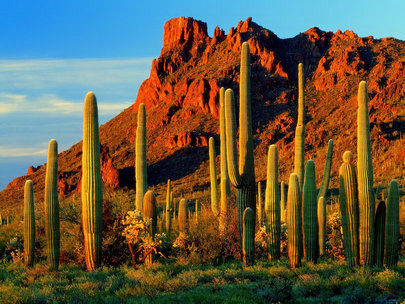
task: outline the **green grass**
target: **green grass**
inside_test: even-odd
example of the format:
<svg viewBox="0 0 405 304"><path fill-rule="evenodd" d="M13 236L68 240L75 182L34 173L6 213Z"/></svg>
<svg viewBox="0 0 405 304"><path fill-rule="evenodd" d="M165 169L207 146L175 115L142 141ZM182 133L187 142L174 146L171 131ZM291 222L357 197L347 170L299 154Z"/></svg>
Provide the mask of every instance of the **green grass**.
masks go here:
<svg viewBox="0 0 405 304"><path fill-rule="evenodd" d="M142 267L136 270L128 266L123 266L116 268L104 267L90 274L75 264L64 264L58 272L49 272L45 266L38 264L31 270L20 263L0 264L0 295L1 303L173 303L177 302L188 303L346 303L366 303L383 302L391 297L399 302L405 301L405 259L401 261L398 267L391 270L380 270L373 268L359 268L350 269L342 262L322 261L316 265L305 263L300 269L290 270L286 258L278 262L258 261L255 266L242 269L239 261L232 261L215 267L209 264L193 265L178 261L165 264L157 263L148 268Z"/></svg>

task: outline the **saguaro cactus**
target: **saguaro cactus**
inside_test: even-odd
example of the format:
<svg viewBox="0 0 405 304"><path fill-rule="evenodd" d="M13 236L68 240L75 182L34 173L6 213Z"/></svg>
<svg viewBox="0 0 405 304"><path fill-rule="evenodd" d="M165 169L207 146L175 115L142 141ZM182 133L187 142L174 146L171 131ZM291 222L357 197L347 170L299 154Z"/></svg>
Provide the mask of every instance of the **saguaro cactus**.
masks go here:
<svg viewBox="0 0 405 304"><path fill-rule="evenodd" d="M296 268L301 266L301 259L300 252L303 251L299 248L302 246L302 213L301 192L300 188L297 174L294 173L290 175L289 182L287 202L287 207L288 211L287 215L288 237L288 253L290 268Z"/></svg>
<svg viewBox="0 0 405 304"><path fill-rule="evenodd" d="M46 169L45 192L45 228L47 244L47 260L51 270L57 270L59 265L60 245L59 211L58 190L58 152L56 140L52 139L49 143L48 148L48 155Z"/></svg>
<svg viewBox="0 0 405 304"><path fill-rule="evenodd" d="M317 260L319 251L318 246L318 228L317 211L317 207L315 171L315 165L312 160L308 160L306 166L304 182L303 189L303 225L304 235L303 233L304 241L304 256L307 261L311 261L315 263Z"/></svg>
<svg viewBox="0 0 405 304"><path fill-rule="evenodd" d="M295 134L295 146L294 169L294 173L296 173L298 177L301 189L303 185L304 173L304 152L305 130L305 107L304 84L304 77L303 64L299 62L298 69L298 119Z"/></svg>
<svg viewBox="0 0 405 304"><path fill-rule="evenodd" d="M318 215L318 233L319 251L319 255L321 256L325 254L325 249L326 229L326 205L324 197L320 197L318 201L318 211L317 209Z"/></svg>
<svg viewBox="0 0 405 304"><path fill-rule="evenodd" d="M281 222L286 222L286 210L287 212L286 203L286 187L284 181L281 181L280 186L280 206Z"/></svg>
<svg viewBox="0 0 405 304"><path fill-rule="evenodd" d="M320 188L318 193L317 200L319 200L321 196L322 197L326 198L327 191L329 186L330 174L332 165L333 147L333 141L331 138L328 143L328 147L323 176Z"/></svg>
<svg viewBox="0 0 405 304"><path fill-rule="evenodd" d="M244 212L243 215L243 240L242 245L243 261L244 267L253 265L254 261L254 229L251 227L255 225L255 215L253 210L249 207L247 207Z"/></svg>
<svg viewBox="0 0 405 304"><path fill-rule="evenodd" d="M32 266L34 261L35 234L35 221L34 202L34 198L33 183L30 179L25 182L24 193L24 263L28 266Z"/></svg>
<svg viewBox="0 0 405 304"><path fill-rule="evenodd" d="M188 201L184 198L180 200L179 205L178 218L178 222L179 232L182 233L187 233L187 229L188 219L187 220L188 214Z"/></svg>
<svg viewBox="0 0 405 304"><path fill-rule="evenodd" d="M269 260L278 260L280 257L280 238L281 234L280 215L280 200L278 178L278 153L276 145L271 145L268 150L267 171L266 196L265 199L265 212L268 256Z"/></svg>
<svg viewBox="0 0 405 304"><path fill-rule="evenodd" d="M251 116L250 85L250 60L249 43L243 42L242 47L240 74L240 100L239 123L239 164L237 164L236 133L236 125L234 99L234 95L231 89L226 90L225 95L226 140L227 144L227 157L228 171L230 182L237 190L238 221L239 231L240 248L242 248L242 235L243 213L246 208L251 207L254 212L256 207L255 198L255 180L253 150L253 142Z"/></svg>
<svg viewBox="0 0 405 304"><path fill-rule="evenodd" d="M262 215L263 208L261 183L259 180L258 184L257 199L256 214L257 212L257 221L260 227L263 223L263 213Z"/></svg>
<svg viewBox="0 0 405 304"><path fill-rule="evenodd" d="M220 205L220 212L219 227L221 234L224 234L227 226L228 199L230 195L230 186L227 167L226 134L225 109L225 88L221 87L220 92L220 154L220 171L221 176L220 187L221 192Z"/></svg>
<svg viewBox="0 0 405 304"><path fill-rule="evenodd" d="M215 145L214 138L210 136L209 141L209 154L210 174L211 196L211 209L215 217L219 214L218 204L217 189L216 165L215 160L216 156L215 149Z"/></svg>
<svg viewBox="0 0 405 304"><path fill-rule="evenodd" d="M138 117L136 135L136 145L135 149L136 159L135 167L136 189L136 210L142 210L142 204L144 195L147 190L147 170L146 149L147 151L146 142L146 121L145 104L141 103L138 108Z"/></svg>
<svg viewBox="0 0 405 304"><path fill-rule="evenodd" d="M166 208L165 213L166 211L165 220L165 224L166 232L169 233L170 233L171 230L172 214L171 214L173 210L172 206L171 193L171 182L170 178L167 182L166 204Z"/></svg>
<svg viewBox="0 0 405 304"><path fill-rule="evenodd" d="M386 208L385 203L384 201L380 201L377 207L375 217L375 238L374 242L375 248L375 263L377 267L381 268L383 267L384 257L384 242L385 230Z"/></svg>
<svg viewBox="0 0 405 304"><path fill-rule="evenodd" d="M369 118L368 101L367 84L365 81L361 81L359 85L358 94L358 100L357 123L358 127L357 134L357 149L358 159L357 163L358 185L359 213L360 217L359 234L359 240L360 264L365 265L373 265L374 259L374 223L375 201L373 187L373 171L371 154L370 133Z"/></svg>
<svg viewBox="0 0 405 304"><path fill-rule="evenodd" d="M339 171L340 179L340 188L339 192L340 196L340 207L342 216L343 232L344 245L346 260L349 267L359 264L359 235L358 231L359 227L359 208L357 186L357 180L355 166L352 164L353 156L352 152L346 151L343 155L343 160L344 162L341 166Z"/></svg>
<svg viewBox="0 0 405 304"><path fill-rule="evenodd" d="M84 239L85 259L87 271L91 271L100 266L101 258L102 232L102 206L103 202L102 183L100 167L100 152L99 131L98 116L97 101L93 92L88 92L85 98L84 105L83 138L82 171L81 197L82 199L82 215Z"/></svg>
<svg viewBox="0 0 405 304"><path fill-rule="evenodd" d="M156 201L156 197L153 191L150 190L145 193L143 203L142 215L151 219L152 220L151 227L151 235L153 238L156 233L157 229L157 218Z"/></svg>
<svg viewBox="0 0 405 304"><path fill-rule="evenodd" d="M399 237L400 233L399 226L399 189L398 184L396 180L392 180L390 183L388 193L386 216L385 237L385 261L386 267L396 266L398 261L399 251Z"/></svg>

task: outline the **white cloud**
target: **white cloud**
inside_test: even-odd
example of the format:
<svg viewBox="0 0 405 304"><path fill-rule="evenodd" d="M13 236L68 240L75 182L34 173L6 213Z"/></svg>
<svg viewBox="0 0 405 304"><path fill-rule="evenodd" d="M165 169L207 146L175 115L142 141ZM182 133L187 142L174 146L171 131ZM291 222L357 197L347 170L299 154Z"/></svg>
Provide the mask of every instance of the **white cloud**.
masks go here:
<svg viewBox="0 0 405 304"><path fill-rule="evenodd" d="M38 156L42 156L47 155L47 149L39 148L32 148L18 147L0 146L0 158L12 158L17 157Z"/></svg>

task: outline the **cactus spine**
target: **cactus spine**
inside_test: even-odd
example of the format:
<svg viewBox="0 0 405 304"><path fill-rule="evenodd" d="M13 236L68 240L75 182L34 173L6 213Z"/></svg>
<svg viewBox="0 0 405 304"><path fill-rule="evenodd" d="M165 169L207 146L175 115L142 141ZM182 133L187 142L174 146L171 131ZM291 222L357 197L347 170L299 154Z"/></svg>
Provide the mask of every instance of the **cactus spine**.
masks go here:
<svg viewBox="0 0 405 304"><path fill-rule="evenodd" d="M242 235L243 213L246 208L251 207L255 212L255 178L253 152L253 142L251 116L250 85L250 59L249 44L245 41L242 46L240 73L240 100L239 123L239 165L237 161L236 136L236 125L234 99L234 95L231 89L226 90L225 95L226 140L227 144L227 157L228 171L230 182L237 190L238 223L239 229L239 236L240 248L242 248Z"/></svg>
<svg viewBox="0 0 405 304"><path fill-rule="evenodd" d="M385 237L385 263L386 267L396 266L398 262L399 250L399 238L400 234L399 223L399 189L398 184L396 180L392 180L390 183L388 193L386 216Z"/></svg>
<svg viewBox="0 0 405 304"><path fill-rule="evenodd" d="M253 210L248 206L243 213L243 240L242 245L243 261L244 267L253 265L254 261L254 230L253 228L255 224L255 215Z"/></svg>
<svg viewBox="0 0 405 304"><path fill-rule="evenodd" d="M307 261L311 261L316 263L318 256L319 251L318 246L318 231L317 208L316 188L315 165L313 160L308 160L306 164L305 176L304 180L303 191L303 224L304 252L304 256Z"/></svg>
<svg viewBox="0 0 405 304"><path fill-rule="evenodd" d="M288 253L290 268L296 268L301 266L301 259L300 252L302 252L301 248L302 244L302 213L301 192L298 178L297 174L294 173L290 175L289 182L287 201L287 208L288 212L287 215L288 237Z"/></svg>
<svg viewBox="0 0 405 304"><path fill-rule="evenodd" d="M326 205L324 197L320 197L318 201L318 211L317 209L318 215L318 232L319 252L319 256L323 256L325 253L326 225Z"/></svg>
<svg viewBox="0 0 405 304"><path fill-rule="evenodd" d="M82 215L84 239L85 259L87 271L91 271L100 266L101 260L102 230L102 206L103 202L102 183L100 167L100 150L99 133L98 114L97 101L93 92L88 92L85 98L84 105L83 138L82 173L81 195L82 201Z"/></svg>
<svg viewBox="0 0 405 304"><path fill-rule="evenodd" d="M153 191L150 190L145 193L143 201L143 206L142 213L144 217L147 217L152 220L151 225L151 235L153 238L156 233L157 229L157 218L156 201L156 197Z"/></svg>
<svg viewBox="0 0 405 304"><path fill-rule="evenodd" d="M25 182L24 193L24 263L28 266L32 266L34 261L35 234L35 223L34 202L34 198L33 183L30 179Z"/></svg>
<svg viewBox="0 0 405 304"><path fill-rule="evenodd" d="M294 169L294 173L296 173L298 177L301 189L302 189L304 176L304 152L305 130L305 107L304 84L304 79L303 64L299 62L298 69L298 119L295 134L295 146Z"/></svg>
<svg viewBox="0 0 405 304"><path fill-rule="evenodd" d="M319 200L321 196L322 197L326 198L327 191L328 191L330 176L332 164L333 148L333 141L331 138L328 143L328 148L325 163L323 176L320 188L318 193L317 200Z"/></svg>
<svg viewBox="0 0 405 304"><path fill-rule="evenodd" d="M169 233L170 233L171 229L172 219L172 214L171 216L172 210L171 189L171 181L170 178L167 182L166 204L165 217L165 224L166 232Z"/></svg>
<svg viewBox="0 0 405 304"><path fill-rule="evenodd" d="M136 210L142 210L142 204L144 195L147 190L147 171L146 148L146 119L145 106L142 102L138 108L138 115L136 135L136 145L135 150L136 156L135 171L136 185Z"/></svg>
<svg viewBox="0 0 405 304"><path fill-rule="evenodd" d="M57 270L59 265L60 245L59 213L58 188L58 153L56 140L52 139L49 143L48 148L48 153L46 170L45 191L45 201L44 199L45 207L45 228L47 244L47 261L51 270Z"/></svg>
<svg viewBox="0 0 405 304"><path fill-rule="evenodd" d="M221 234L224 234L226 229L227 223L227 218L228 200L230 193L230 186L227 167L226 134L225 109L225 88L221 87L220 92L220 154L220 171L221 176L220 187L221 192L220 205L220 212L219 227Z"/></svg>
<svg viewBox="0 0 405 304"><path fill-rule="evenodd" d="M381 268L383 267L384 257L384 244L385 230L386 208L385 203L384 201L380 201L377 207L375 217L375 238L374 242L375 248L375 263L377 267Z"/></svg>
<svg viewBox="0 0 405 304"><path fill-rule="evenodd" d="M278 151L276 145L271 145L268 150L267 171L266 196L265 199L265 210L266 228L267 240L268 256L269 260L278 260L280 257L280 238L281 234L280 217L280 200L278 178Z"/></svg>
<svg viewBox="0 0 405 304"><path fill-rule="evenodd" d="M286 222L286 210L287 212L286 203L286 198L285 185L284 181L281 181L280 186L280 208L281 222Z"/></svg>
<svg viewBox="0 0 405 304"><path fill-rule="evenodd" d="M256 211L257 215L257 221L260 227L263 223L263 208L261 183L259 180L258 184L257 201Z"/></svg>
<svg viewBox="0 0 405 304"><path fill-rule="evenodd" d="M358 158L357 165L358 183L359 217L359 239L360 265L373 265L374 259L374 221L375 203L373 187L373 173L371 153L370 134L369 118L368 101L367 84L365 81L361 81L359 85L358 94L358 100L357 123L358 127L357 134L357 138L358 142L357 147L357 154Z"/></svg>
<svg viewBox="0 0 405 304"><path fill-rule="evenodd" d="M359 208L357 188L357 180L355 166L352 164L353 156L352 152L346 151L343 155L343 163L340 168L339 172L340 178L340 206L342 217L343 233L344 247L346 259L348 266L351 267L359 264L359 235L358 231L359 227Z"/></svg>
<svg viewBox="0 0 405 304"><path fill-rule="evenodd" d="M185 234L187 233L187 228L188 206L188 202L185 198L181 199L179 203L178 218L178 222L179 232Z"/></svg>
<svg viewBox="0 0 405 304"><path fill-rule="evenodd" d="M209 154L210 174L211 196L211 209L215 217L219 214L218 204L217 189L217 183L216 168L215 157L216 159L215 149L215 145L214 138L210 136L209 141Z"/></svg>

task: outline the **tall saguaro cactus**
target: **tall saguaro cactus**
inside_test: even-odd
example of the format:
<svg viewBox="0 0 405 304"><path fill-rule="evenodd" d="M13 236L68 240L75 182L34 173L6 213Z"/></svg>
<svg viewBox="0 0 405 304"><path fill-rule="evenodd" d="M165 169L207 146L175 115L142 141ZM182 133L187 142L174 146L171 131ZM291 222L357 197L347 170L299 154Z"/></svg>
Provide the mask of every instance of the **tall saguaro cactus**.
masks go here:
<svg viewBox="0 0 405 304"><path fill-rule="evenodd" d="M251 227L255 225L255 215L253 210L249 207L247 207L244 212L243 215L243 238L242 245L243 261L244 267L253 265L254 261L254 229Z"/></svg>
<svg viewBox="0 0 405 304"><path fill-rule="evenodd" d="M209 141L209 158L210 172L211 204L211 209L215 217L219 214L218 204L217 189L217 183L216 168L215 157L216 159L215 149L215 145L214 138L210 136Z"/></svg>
<svg viewBox="0 0 405 304"><path fill-rule="evenodd" d="M308 160L306 166L303 189L303 205L302 212L303 216L304 256L307 261L311 261L315 263L317 260L319 251L318 246L318 231L317 208L316 186L315 173L315 165L313 160Z"/></svg>
<svg viewBox="0 0 405 304"><path fill-rule="evenodd" d="M102 206L103 202L102 183L100 167L100 150L99 133L98 114L97 101L93 92L88 92L85 98L84 105L83 138L82 171L81 197L82 199L82 215L84 239L85 259L87 271L91 271L100 266L101 260L102 230Z"/></svg>
<svg viewBox="0 0 405 304"><path fill-rule="evenodd" d="M171 181L170 178L167 182L166 204L165 224L166 232L169 233L170 233L171 229L172 218L172 214L171 214L173 211L172 202L171 197L172 199L171 192Z"/></svg>
<svg viewBox="0 0 405 304"><path fill-rule="evenodd" d="M258 184L257 199L256 214L257 212L257 221L260 227L263 223L263 207L262 194L262 190L261 183L259 180Z"/></svg>
<svg viewBox="0 0 405 304"><path fill-rule="evenodd" d="M231 89L226 90L225 95L226 140L227 146L227 157L228 171L230 182L237 190L237 197L238 219L240 247L242 249L242 235L243 213L247 207L251 207L254 212L256 208L255 197L255 178L253 152L253 143L251 113L250 88L250 57L249 44L245 41L242 46L240 73L240 100L239 123L239 165L237 161L236 136L236 125L234 99L234 95ZM253 226L253 234L254 232L254 224Z"/></svg>
<svg viewBox="0 0 405 304"><path fill-rule="evenodd" d="M318 194L317 199L318 200L322 197L326 198L326 196L329 184L332 164L333 148L333 141L331 138L328 143L328 147L323 176Z"/></svg>
<svg viewBox="0 0 405 304"><path fill-rule="evenodd" d="M33 183L30 179L25 182L24 193L24 262L26 266L32 266L34 261L35 234L35 223L34 200L34 196Z"/></svg>
<svg viewBox="0 0 405 304"><path fill-rule="evenodd" d="M288 253L290 268L296 268L301 266L301 253L302 251L300 247L302 246L302 211L301 191L297 174L294 173L290 175L289 182L288 192L287 197L287 208L288 212L287 215L288 237Z"/></svg>
<svg viewBox="0 0 405 304"><path fill-rule="evenodd" d="M352 164L353 158L352 152L346 151L343 155L343 163L339 169L340 181L340 188L339 192L340 198L340 207L342 216L343 236L346 261L349 267L359 264L359 210L358 193L356 171L354 165Z"/></svg>
<svg viewBox="0 0 405 304"><path fill-rule="evenodd" d="M143 197L147 190L147 170L146 149L147 151L146 142L146 119L145 104L141 103L138 108L138 115L136 135L136 145L135 149L136 159L135 167L136 189L136 210L142 210Z"/></svg>
<svg viewBox="0 0 405 304"><path fill-rule="evenodd" d="M372 266L374 262L374 223L375 201L373 187L373 172L371 152L370 133L369 117L367 83L364 81L360 81L358 92L357 131L357 153L358 159L357 163L358 185L359 213L360 217L359 234L359 240L360 264Z"/></svg>
<svg viewBox="0 0 405 304"><path fill-rule="evenodd" d="M46 169L45 192L45 228L47 244L47 260L51 270L57 270L59 266L60 246L60 235L59 212L58 189L58 149L56 140L52 139L49 143L48 148L48 155Z"/></svg>
<svg viewBox="0 0 405 304"><path fill-rule="evenodd" d="M280 257L280 238L281 234L280 215L280 200L278 178L279 173L278 166L278 153L276 145L271 145L268 150L267 171L266 196L265 199L265 212L268 256L269 260L278 260Z"/></svg>
<svg viewBox="0 0 405 304"><path fill-rule="evenodd" d="M386 267L396 266L398 262L399 250L399 238L400 234L399 223L399 189L398 184L396 180L392 180L389 186L387 204L386 216L385 237L385 250L386 248L385 261Z"/></svg>
<svg viewBox="0 0 405 304"><path fill-rule="evenodd" d="M298 119L295 134L295 145L294 168L294 173L296 173L298 177L301 189L302 189L304 176L304 153L305 131L305 107L304 84L304 77L303 64L299 62L298 69Z"/></svg>
<svg viewBox="0 0 405 304"><path fill-rule="evenodd" d="M224 234L226 229L227 223L228 203L228 199L230 195L230 186L228 174L227 163L226 138L226 133L225 110L225 88L221 86L220 93L220 155L220 173L221 177L220 184L221 195L220 202L220 212L219 227L221 234Z"/></svg>

